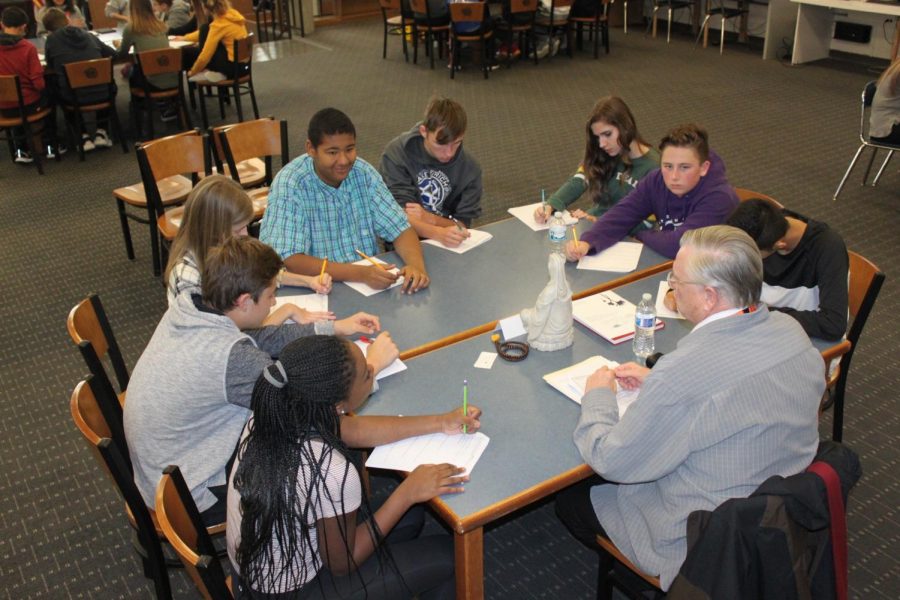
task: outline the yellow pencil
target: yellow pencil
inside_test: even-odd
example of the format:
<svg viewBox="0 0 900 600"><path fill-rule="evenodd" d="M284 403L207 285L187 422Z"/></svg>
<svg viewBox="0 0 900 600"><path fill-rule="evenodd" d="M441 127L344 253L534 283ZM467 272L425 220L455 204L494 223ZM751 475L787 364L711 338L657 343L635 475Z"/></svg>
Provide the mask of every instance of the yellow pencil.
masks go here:
<svg viewBox="0 0 900 600"><path fill-rule="evenodd" d="M576 244L579 242L578 237L577 231L575 226L574 225L572 229L573 233L573 237Z"/></svg>
<svg viewBox="0 0 900 600"><path fill-rule="evenodd" d="M376 261L371 257L364 253L358 249L354 251L363 258L371 263L375 266L381 269L386 271L385 267L380 263Z"/></svg>
<svg viewBox="0 0 900 600"><path fill-rule="evenodd" d="M322 278L325 272L327 266L328 260L327 256L326 256L323 261L320 272L319 277L319 283L323 282L322 281Z"/></svg>

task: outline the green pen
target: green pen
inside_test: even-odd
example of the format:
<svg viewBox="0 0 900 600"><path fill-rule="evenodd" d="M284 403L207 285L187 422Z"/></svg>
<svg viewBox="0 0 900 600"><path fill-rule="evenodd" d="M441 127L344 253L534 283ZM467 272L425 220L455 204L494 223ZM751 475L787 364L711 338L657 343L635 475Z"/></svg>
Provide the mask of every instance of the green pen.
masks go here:
<svg viewBox="0 0 900 600"><path fill-rule="evenodd" d="M467 416L468 392L468 384L467 380L464 380L463 393L463 412L464 416ZM463 434L467 433L467 426L464 422L463 429Z"/></svg>

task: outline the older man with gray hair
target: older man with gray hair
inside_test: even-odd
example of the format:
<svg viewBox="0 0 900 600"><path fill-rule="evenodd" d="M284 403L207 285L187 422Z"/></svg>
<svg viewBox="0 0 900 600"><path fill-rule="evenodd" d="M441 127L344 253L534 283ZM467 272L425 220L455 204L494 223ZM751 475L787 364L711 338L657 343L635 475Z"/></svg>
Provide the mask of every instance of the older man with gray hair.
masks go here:
<svg viewBox="0 0 900 600"><path fill-rule="evenodd" d="M748 496L769 476L801 473L811 462L818 446L817 411L825 384L823 360L797 322L786 315L758 306L763 276L761 256L753 240L739 228L715 226L685 232L670 277L680 311L695 326L674 351L662 357L651 370L633 363L596 371L587 381L580 419L574 434L575 445L598 475L560 494L557 500L557 514L580 541L596 549L595 537L599 532L611 539L623 554L648 574L659 575L664 591L675 578L686 555L686 520L695 510L712 510L728 499ZM639 390L639 396L620 420L615 395L619 388Z"/></svg>

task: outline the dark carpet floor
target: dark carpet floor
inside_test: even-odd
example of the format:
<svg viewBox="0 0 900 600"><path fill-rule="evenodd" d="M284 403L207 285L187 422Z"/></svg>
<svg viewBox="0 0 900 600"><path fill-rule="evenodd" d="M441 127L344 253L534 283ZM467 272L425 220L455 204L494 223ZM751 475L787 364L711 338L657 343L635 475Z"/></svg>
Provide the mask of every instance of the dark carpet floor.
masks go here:
<svg viewBox="0 0 900 600"><path fill-rule="evenodd" d="M832 193L856 147L860 90L884 64L844 58L794 68L760 58L759 48L694 49L685 35L671 43L613 29L611 54L594 61L587 52L492 72L488 82L468 63L452 82L446 69L404 63L394 36L387 61L381 59L381 22L363 21L318 30L307 39L259 46L254 71L262 113L289 120L292 155L301 153L306 121L316 110L329 105L345 110L357 124L360 156L376 164L386 142L415 123L431 94L446 94L462 102L470 115L465 147L481 161L485 175L484 223L504 217L507 207L537 200L541 188L554 189L576 166L582 153L584 120L596 97L614 92L627 99L645 137L654 142L673 124L695 120L709 128L712 146L724 157L732 183L774 196L789 207L830 224L844 236L849 246L878 263L889 277L857 351L849 381L845 441L861 454L865 474L849 500L850 584L852 598L895 599L900 589L900 475L897 326L889 322L900 309L900 288L893 262L899 258L900 159L895 158L877 188L860 187L861 167L837 203ZM90 291L100 293L130 366L136 361L165 307L164 289L151 273L146 232L135 226L136 261L126 260L111 189L140 180L134 155L115 148L91 153L83 164L70 154L60 163L48 164L45 177L11 162L4 149L0 158L0 228L4 325L0 334L0 410L9 416L0 426L0 596L8 598L132 598L152 595L132 550L120 502L73 426L67 398L86 369L65 331L66 312ZM569 538L547 504L515 514L488 530L485 539L485 587L488 598L590 598L595 590L595 557ZM172 578L177 597L198 597L189 579L177 571ZM125 122L127 91L121 92L119 105ZM821 432L830 432L830 415L825 415Z"/></svg>

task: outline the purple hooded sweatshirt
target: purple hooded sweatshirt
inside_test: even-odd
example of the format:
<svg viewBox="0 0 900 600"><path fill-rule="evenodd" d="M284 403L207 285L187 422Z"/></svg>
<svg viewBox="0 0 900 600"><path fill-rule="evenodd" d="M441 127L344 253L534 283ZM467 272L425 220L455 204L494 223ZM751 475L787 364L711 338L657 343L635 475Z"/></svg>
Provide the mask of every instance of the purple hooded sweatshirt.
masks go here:
<svg viewBox="0 0 900 600"><path fill-rule="evenodd" d="M724 162L715 152L709 151L710 168L694 189L681 197L675 196L665 185L660 169L654 170L643 179L632 192L598 219L591 229L581 236L581 241L587 242L591 248L589 255L604 250L626 237L631 230L652 214L658 219L656 228L637 233L636 238L657 252L673 259L678 252L681 235L688 230L725 223L727 218L737 206L739 201L733 189L726 179Z"/></svg>

